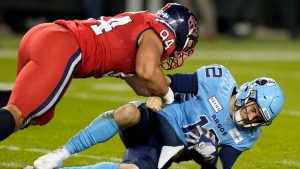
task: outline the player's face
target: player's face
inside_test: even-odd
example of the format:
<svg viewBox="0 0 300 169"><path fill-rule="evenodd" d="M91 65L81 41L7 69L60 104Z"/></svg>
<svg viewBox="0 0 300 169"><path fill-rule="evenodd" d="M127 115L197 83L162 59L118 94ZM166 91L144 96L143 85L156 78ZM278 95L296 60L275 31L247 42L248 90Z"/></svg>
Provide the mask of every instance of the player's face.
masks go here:
<svg viewBox="0 0 300 169"><path fill-rule="evenodd" d="M248 101L246 105L240 110L240 114L241 118L245 125L246 124L261 123L263 119L263 118L259 109L257 105L254 101Z"/></svg>

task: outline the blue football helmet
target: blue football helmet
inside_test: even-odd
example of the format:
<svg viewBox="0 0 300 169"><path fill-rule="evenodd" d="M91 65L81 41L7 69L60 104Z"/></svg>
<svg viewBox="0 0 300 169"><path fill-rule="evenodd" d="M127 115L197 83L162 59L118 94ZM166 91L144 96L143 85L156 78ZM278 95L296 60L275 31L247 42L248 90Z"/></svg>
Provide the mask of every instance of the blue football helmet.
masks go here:
<svg viewBox="0 0 300 169"><path fill-rule="evenodd" d="M169 57L162 63L162 67L167 70L175 69L183 64L184 60L193 54L195 46L197 42L199 34L199 25L198 20L195 14L194 14L188 9L182 5L175 3L169 3L156 13L163 19L174 29L176 37L176 46L173 55Z"/></svg>
<svg viewBox="0 0 300 169"><path fill-rule="evenodd" d="M233 118L237 126L241 126L246 128L259 126L262 125L270 125L273 120L281 111L283 106L284 100L284 96L283 92L278 83L277 83L271 78L262 77L246 83L242 85L236 96L234 117ZM240 116L240 111L250 100L255 102L261 114L263 119L261 121L250 124L245 124Z"/></svg>

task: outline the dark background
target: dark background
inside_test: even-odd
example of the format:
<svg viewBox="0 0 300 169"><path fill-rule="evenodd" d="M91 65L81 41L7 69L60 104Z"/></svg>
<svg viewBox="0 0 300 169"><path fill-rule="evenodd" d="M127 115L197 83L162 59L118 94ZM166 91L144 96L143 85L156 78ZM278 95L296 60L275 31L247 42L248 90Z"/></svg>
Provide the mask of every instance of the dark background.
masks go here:
<svg viewBox="0 0 300 169"><path fill-rule="evenodd" d="M212 0L214 2L217 13L217 23L219 34L231 34L233 25L238 22L245 22L251 25L263 25L264 27L275 28L279 28L287 31L290 36L295 38L299 37L300 13L300 2L297 0ZM0 0L0 21L5 22L14 32L22 32L26 31L31 27L30 23L35 24L35 22L49 22L58 19L83 19L87 18L83 5L83 0ZM125 1L119 0L106 0L103 9L103 15L114 15L125 11ZM172 2L169 0L165 0L162 3Z"/></svg>

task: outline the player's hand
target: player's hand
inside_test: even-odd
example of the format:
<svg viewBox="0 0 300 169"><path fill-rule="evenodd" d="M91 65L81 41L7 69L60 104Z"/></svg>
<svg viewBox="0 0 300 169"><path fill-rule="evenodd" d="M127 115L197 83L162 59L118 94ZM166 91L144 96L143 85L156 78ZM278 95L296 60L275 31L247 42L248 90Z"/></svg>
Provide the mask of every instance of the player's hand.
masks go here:
<svg viewBox="0 0 300 169"><path fill-rule="evenodd" d="M203 156L205 161L210 161L217 158L217 143L215 137L216 136L205 129L197 125L194 130L191 130L191 131L187 133L187 137L186 140L189 146L188 149L190 150L194 149L195 150Z"/></svg>
<svg viewBox="0 0 300 169"><path fill-rule="evenodd" d="M162 99L159 97L155 96L151 96L150 98L149 96L146 102L146 106L156 112L160 111L162 109L163 103Z"/></svg>

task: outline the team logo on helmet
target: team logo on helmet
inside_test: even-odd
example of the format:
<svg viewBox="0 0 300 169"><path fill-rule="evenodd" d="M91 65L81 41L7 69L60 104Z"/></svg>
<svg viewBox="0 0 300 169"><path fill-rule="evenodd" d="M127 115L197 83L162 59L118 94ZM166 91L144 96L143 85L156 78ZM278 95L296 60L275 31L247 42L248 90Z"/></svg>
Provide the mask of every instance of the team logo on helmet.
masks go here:
<svg viewBox="0 0 300 169"><path fill-rule="evenodd" d="M167 20L171 17L170 16L168 13L164 12L163 12L160 14L163 19Z"/></svg>
<svg viewBox="0 0 300 169"><path fill-rule="evenodd" d="M198 36L200 31L198 22L195 18L194 16L191 16L188 21L189 30L191 31L188 33L196 37Z"/></svg>

